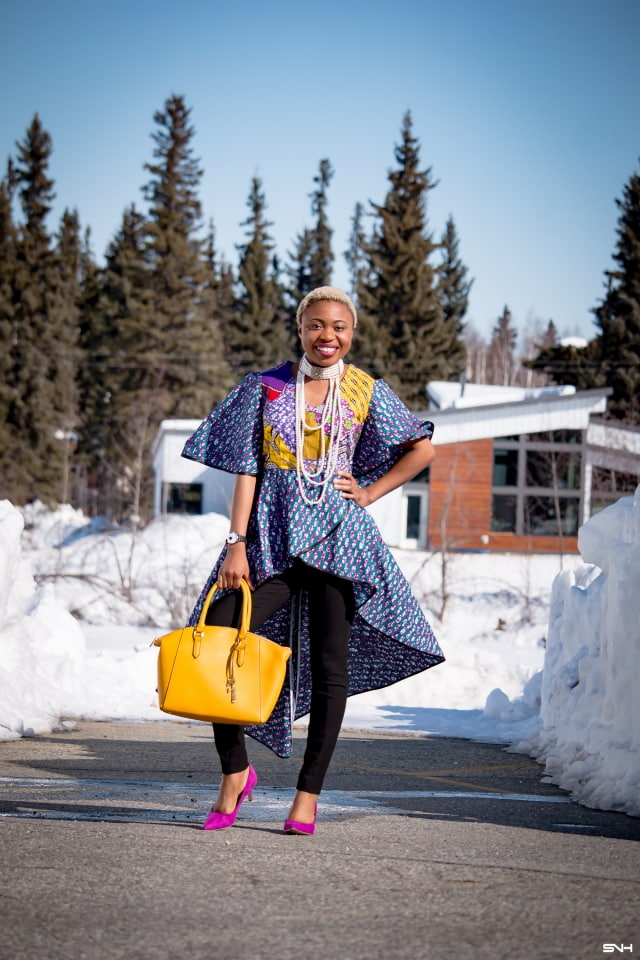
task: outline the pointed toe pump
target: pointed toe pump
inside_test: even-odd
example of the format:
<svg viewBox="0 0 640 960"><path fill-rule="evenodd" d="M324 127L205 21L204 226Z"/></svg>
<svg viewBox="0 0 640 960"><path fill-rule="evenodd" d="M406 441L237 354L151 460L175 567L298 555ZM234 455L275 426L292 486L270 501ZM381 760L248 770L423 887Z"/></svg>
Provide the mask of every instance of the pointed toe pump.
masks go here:
<svg viewBox="0 0 640 960"><path fill-rule="evenodd" d="M312 822L308 823L300 822L292 819L288 819L285 821L283 829L285 834L304 835L314 835L317 816L317 803L314 810L314 817Z"/></svg>
<svg viewBox="0 0 640 960"><path fill-rule="evenodd" d="M233 825L242 804L246 798L252 801L252 792L258 781L257 775L253 767L249 765L249 770L246 785L239 795L234 810L230 813L222 813L212 809L209 813L203 825L203 829L208 830L217 830L226 828Z"/></svg>

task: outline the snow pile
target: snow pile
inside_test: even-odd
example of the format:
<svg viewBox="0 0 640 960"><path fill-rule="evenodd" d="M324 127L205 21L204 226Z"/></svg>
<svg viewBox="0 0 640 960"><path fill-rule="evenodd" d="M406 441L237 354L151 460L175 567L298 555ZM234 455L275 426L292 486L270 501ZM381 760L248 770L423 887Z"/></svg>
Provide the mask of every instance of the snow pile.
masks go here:
<svg viewBox="0 0 640 960"><path fill-rule="evenodd" d="M633 497L625 497L591 519L579 532L579 548L585 564L557 576L553 584L549 629L542 682L541 731L516 747L544 762L550 781L571 792L575 799L589 806L640 815L640 589L640 486Z"/></svg>
<svg viewBox="0 0 640 960"><path fill-rule="evenodd" d="M6 501L1 501L0 510L0 740L45 733L62 728L61 717L117 718L160 717L160 711L149 706L152 700L147 682L142 682L136 659L142 658L151 663L156 660L151 652L134 654L126 663L88 653L80 624L56 599L53 584L36 587L28 560L22 555L21 540L24 517ZM55 524L45 524L40 532L42 540L47 541ZM63 516L57 518L58 532L66 520Z"/></svg>

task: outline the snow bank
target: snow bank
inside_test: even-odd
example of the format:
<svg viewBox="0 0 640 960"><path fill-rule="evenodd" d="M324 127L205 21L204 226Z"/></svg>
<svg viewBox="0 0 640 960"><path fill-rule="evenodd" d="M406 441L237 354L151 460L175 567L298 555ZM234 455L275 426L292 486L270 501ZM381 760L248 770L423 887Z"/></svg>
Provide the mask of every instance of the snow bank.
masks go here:
<svg viewBox="0 0 640 960"><path fill-rule="evenodd" d="M83 717L95 719L153 717L163 716L158 709L153 709L149 686L141 678L136 658L146 658L151 666L155 661L153 651L141 651L125 664L114 659L88 654L83 633L77 620L57 601L52 584L38 587L33 578L29 562L22 553L23 516L7 501L1 501L0 510L0 740L51 732L62 727L61 717ZM46 541L50 532L46 524L43 533Z"/></svg>
<svg viewBox="0 0 640 960"><path fill-rule="evenodd" d="M624 498L594 517L579 531L579 547L584 563L573 570L560 573L553 583L548 636L541 688L542 730L516 747L519 752L527 752L544 762L548 780L571 792L574 798L585 805L640 815L640 591L640 486L633 497Z"/></svg>

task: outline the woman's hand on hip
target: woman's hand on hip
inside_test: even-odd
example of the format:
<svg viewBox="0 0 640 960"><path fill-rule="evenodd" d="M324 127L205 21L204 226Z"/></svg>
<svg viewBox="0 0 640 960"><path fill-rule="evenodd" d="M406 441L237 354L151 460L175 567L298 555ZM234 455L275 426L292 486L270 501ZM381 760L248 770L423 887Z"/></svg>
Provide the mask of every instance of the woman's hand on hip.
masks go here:
<svg viewBox="0 0 640 960"><path fill-rule="evenodd" d="M238 543L227 546L227 552L218 572L217 583L220 589L239 589L242 579L246 580L249 586L253 591L245 543Z"/></svg>
<svg viewBox="0 0 640 960"><path fill-rule="evenodd" d="M359 486L353 475L345 471L337 471L333 481L335 490L339 490L343 498L352 500L360 506L365 508L371 501L367 489Z"/></svg>

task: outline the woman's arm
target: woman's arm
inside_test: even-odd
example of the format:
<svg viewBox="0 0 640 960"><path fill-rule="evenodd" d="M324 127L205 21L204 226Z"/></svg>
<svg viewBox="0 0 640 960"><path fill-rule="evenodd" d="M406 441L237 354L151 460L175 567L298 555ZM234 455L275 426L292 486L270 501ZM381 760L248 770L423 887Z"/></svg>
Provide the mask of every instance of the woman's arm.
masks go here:
<svg viewBox="0 0 640 960"><path fill-rule="evenodd" d="M344 498L353 500L361 506L365 507L374 502L384 495L408 482L419 473L432 463L435 457L435 449L428 438L423 438L411 444L397 462L390 468L388 472L365 488L360 487L352 474L342 471L337 472L334 482L335 488L341 491Z"/></svg>
<svg viewBox="0 0 640 960"><path fill-rule="evenodd" d="M233 491L230 522L230 529L242 535L246 536L255 493L257 479L256 475L240 474L236 478ZM238 589L243 578L247 581L253 590L247 557L246 543L238 542L227 546L227 552L219 570L217 582L220 589Z"/></svg>

